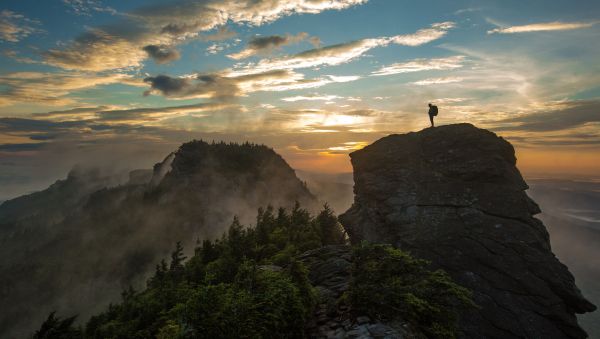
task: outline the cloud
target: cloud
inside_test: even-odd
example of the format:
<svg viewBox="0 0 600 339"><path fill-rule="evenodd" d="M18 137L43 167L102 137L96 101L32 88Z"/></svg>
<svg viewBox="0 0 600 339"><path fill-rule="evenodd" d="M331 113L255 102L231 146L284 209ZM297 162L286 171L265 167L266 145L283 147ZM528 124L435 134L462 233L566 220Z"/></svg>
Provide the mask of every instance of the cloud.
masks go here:
<svg viewBox="0 0 600 339"><path fill-rule="evenodd" d="M307 13L319 13L326 10L335 9L339 10L364 3L367 0L274 0L266 1L244 0L212 0L206 1L196 0L194 1L179 1L172 3L143 7L130 13L124 14L119 22L101 27L91 28L63 48L51 49L43 54L48 64L66 69L93 71L102 71L141 66L147 55L141 48L150 45L166 45L170 46L182 43L191 38L207 39L199 33L209 32L230 22L238 24L261 25L289 15ZM226 32L219 31L215 34L223 36Z"/></svg>
<svg viewBox="0 0 600 339"><path fill-rule="evenodd" d="M295 35L287 35L283 36L279 35L263 36L253 37L248 43L247 47L241 51L237 53L227 55L230 59L238 60L250 57L251 56L269 53L276 49L286 45L297 43L310 38L307 32L302 32ZM315 43L321 43L318 38L313 37L312 41Z"/></svg>
<svg viewBox="0 0 600 339"><path fill-rule="evenodd" d="M9 49L3 50L0 54L17 62L27 64L36 64L40 62L31 58L27 57L21 56L17 51Z"/></svg>
<svg viewBox="0 0 600 339"><path fill-rule="evenodd" d="M41 30L35 27L41 24L39 21L30 19L20 14L7 10L2 10L0 13L0 41L14 42L18 42L24 38L34 33L41 32Z"/></svg>
<svg viewBox="0 0 600 339"><path fill-rule="evenodd" d="M117 27L92 28L78 37L63 49L50 49L42 54L47 64L69 70L97 71L101 71L131 67L138 67L142 65L142 61L147 57L147 53L143 49L144 46L155 44L162 44L159 39L154 39L148 36L139 28L126 26L121 29Z"/></svg>
<svg viewBox="0 0 600 339"><path fill-rule="evenodd" d="M510 118L499 121L499 125L493 130L502 131L528 131L537 132L556 131L569 129L585 125L591 123L600 123L600 100L583 100L579 101L564 102L556 104L554 109L544 112L540 112L522 115L518 117Z"/></svg>
<svg viewBox="0 0 600 339"><path fill-rule="evenodd" d="M311 94L313 95L301 96L296 96L283 98L280 100L288 102L307 101L331 101L337 99L343 99L343 97L335 95L327 95Z"/></svg>
<svg viewBox="0 0 600 339"><path fill-rule="evenodd" d="M401 63L397 63L383 67L378 70L371 73L372 76L380 76L397 74L414 72L432 70L448 70L462 67L465 57L460 55L458 56L453 56L444 58L424 59L417 59Z"/></svg>
<svg viewBox="0 0 600 339"><path fill-rule="evenodd" d="M177 50L172 48L168 46L160 45L148 45L142 48L150 57L154 59L155 63L162 64L168 63L172 61L180 59L180 54Z"/></svg>
<svg viewBox="0 0 600 339"><path fill-rule="evenodd" d="M413 34L374 38L370 38L308 50L294 55L271 59L264 59L256 63L249 63L244 65L240 65L233 70L231 74L241 75L264 72L268 70L277 69L290 69L311 68L321 66L333 66L343 64L351 61L363 55L368 51L374 48L386 46L393 43L410 46L417 46L438 39L446 34L447 30L454 27L454 23L447 22L433 24L431 28L420 30Z"/></svg>
<svg viewBox="0 0 600 339"><path fill-rule="evenodd" d="M463 81L463 78L459 77L442 77L440 78L430 78L414 82L411 84L422 86L432 85L443 84L454 83Z"/></svg>
<svg viewBox="0 0 600 339"><path fill-rule="evenodd" d="M392 42L397 44L409 46L417 46L422 45L441 38L446 35L449 30L455 27L455 24L452 22L443 22L441 23L436 23L431 25L431 28L422 29L418 31L414 34L404 35L399 35L392 38Z"/></svg>
<svg viewBox="0 0 600 339"><path fill-rule="evenodd" d="M352 81L358 79L358 76L326 76L310 79L305 79L304 75L290 70L277 69L269 71L240 75L232 75L226 71L219 73L204 73L186 77L173 77L166 75L160 75L153 77L148 77L143 80L151 86L150 90L146 91L144 95L159 94L171 98L179 99L202 98L214 98L220 100L229 100L235 97L244 96L249 93L261 91L284 91L298 89L317 88L331 83Z"/></svg>
<svg viewBox="0 0 600 339"><path fill-rule="evenodd" d="M45 145L47 143L40 142L38 143L32 143L10 144L0 144L0 153L3 152L19 152L34 151L39 149Z"/></svg>
<svg viewBox="0 0 600 339"><path fill-rule="evenodd" d="M91 16L93 12L106 12L114 15L119 13L116 10L108 6L104 6L101 0L62 0L63 3L70 8L71 12L77 15L84 16Z"/></svg>
<svg viewBox="0 0 600 339"><path fill-rule="evenodd" d="M486 33L491 34L497 33L504 34L519 33L532 32L549 31L572 30L587 28L589 28L598 23L598 21L592 22L564 22L557 21L553 22L539 23L525 25L505 27L501 27L490 30Z"/></svg>
<svg viewBox="0 0 600 339"><path fill-rule="evenodd" d="M231 72L235 75L244 75L263 72L274 69L287 69L289 70L303 68L310 68L325 65L331 66L346 63L362 55L366 52L375 47L387 44L386 39L380 38L378 39L365 39L352 42L328 46L316 49L309 50L295 55L272 59L264 59L256 63L250 63L236 68Z"/></svg>
<svg viewBox="0 0 600 339"><path fill-rule="evenodd" d="M91 119L96 117L98 111L106 110L110 108L110 106L97 106L95 107L78 107L70 109L65 110L61 110L39 113L32 113L31 115L36 118L49 118L55 120L65 120L69 121L78 120L86 120Z"/></svg>
<svg viewBox="0 0 600 339"><path fill-rule="evenodd" d="M228 27L227 26L223 26L218 28L216 32L211 34L202 34L198 36L199 40L204 41L220 41L227 40L233 38L237 36L237 32L233 31Z"/></svg>
<svg viewBox="0 0 600 339"><path fill-rule="evenodd" d="M107 74L103 74L99 75L75 72L62 72L54 73L32 72L17 72L0 75L0 83L4 84L0 91L0 106L5 106L21 102L36 103L57 106L75 103L72 98L66 97L72 92L88 88L111 84L120 83L135 86L144 86L143 82L123 73Z"/></svg>
<svg viewBox="0 0 600 339"><path fill-rule="evenodd" d="M95 122L108 123L153 123L161 120L185 115L192 114L196 117L202 116L202 112L218 111L227 108L232 108L233 105L218 103L199 103L195 104L163 107L150 107L126 108L114 106L78 107L66 110L62 110L30 114L39 121L48 120L57 122L64 121L74 122L84 120L89 123Z"/></svg>
<svg viewBox="0 0 600 339"><path fill-rule="evenodd" d="M196 113L217 111L233 106L219 103L200 103L198 104L164 107L140 108L112 110L103 110L97 111L98 121L102 121L124 123L132 123L137 124L143 122L147 123L159 121L168 118L170 119L179 116ZM202 115L195 114L194 116L198 117Z"/></svg>
<svg viewBox="0 0 600 339"><path fill-rule="evenodd" d="M454 12L454 15L459 15L467 13L477 12L482 10L482 8L478 7L470 7L466 8L460 9Z"/></svg>

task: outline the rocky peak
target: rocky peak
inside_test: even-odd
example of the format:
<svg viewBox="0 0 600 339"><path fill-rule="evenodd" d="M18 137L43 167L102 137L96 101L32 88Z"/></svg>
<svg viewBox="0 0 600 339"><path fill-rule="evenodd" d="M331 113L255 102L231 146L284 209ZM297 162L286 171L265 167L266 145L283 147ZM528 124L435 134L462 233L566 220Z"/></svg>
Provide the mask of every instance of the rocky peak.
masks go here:
<svg viewBox="0 0 600 339"><path fill-rule="evenodd" d="M316 207L316 199L296 176L295 172L279 154L269 147L246 142L241 144L220 142L209 143L202 141L195 140L184 144L175 152L168 155L164 161L155 165L151 184L166 194L167 200L170 192L174 199L181 200L182 191L200 193L208 199L214 199L215 195L226 196L230 201L226 205L238 210L243 209L241 205L257 206L270 204L274 206L288 206L295 201L312 210ZM252 208L250 213L254 214L256 209ZM206 191L215 193L207 195ZM240 211L231 213L239 215Z"/></svg>
<svg viewBox="0 0 600 339"><path fill-rule="evenodd" d="M479 129L469 124L458 124L425 129L419 132L385 137L350 155L354 170L354 204L340 219L354 243L364 240L381 243L390 243L417 256L430 260L434 266L445 269L454 279L474 291L474 300L481 307L462 315L461 328L465 337L516 338L585 338L587 334L578 326L575 314L593 311L595 307L582 296L566 266L560 263L551 251L548 234L542 222L533 217L541 210L526 194L527 185L518 171L513 147L504 139L487 130Z"/></svg>

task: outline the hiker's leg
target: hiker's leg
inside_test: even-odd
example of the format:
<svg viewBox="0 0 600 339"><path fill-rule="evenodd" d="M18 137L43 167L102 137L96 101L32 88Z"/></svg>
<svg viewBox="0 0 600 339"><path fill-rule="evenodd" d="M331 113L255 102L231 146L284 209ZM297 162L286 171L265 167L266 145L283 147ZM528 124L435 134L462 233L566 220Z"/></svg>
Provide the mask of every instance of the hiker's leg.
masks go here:
<svg viewBox="0 0 600 339"><path fill-rule="evenodd" d="M429 115L431 124L431 127L434 127L434 122L433 118L434 119L433 115Z"/></svg>

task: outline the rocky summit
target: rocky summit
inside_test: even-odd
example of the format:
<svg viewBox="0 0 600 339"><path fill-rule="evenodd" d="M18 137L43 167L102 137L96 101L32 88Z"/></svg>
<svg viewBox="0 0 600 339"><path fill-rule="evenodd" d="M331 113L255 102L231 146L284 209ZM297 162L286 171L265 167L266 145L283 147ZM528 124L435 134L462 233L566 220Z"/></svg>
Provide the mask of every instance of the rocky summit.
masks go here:
<svg viewBox="0 0 600 339"><path fill-rule="evenodd" d="M517 168L514 149L509 142L489 131L477 128L469 124L458 124L425 129L419 132L387 136L350 155L354 169L355 197L353 205L340 219L354 244L364 240L380 243L390 243L417 256L431 261L433 267L445 269L458 283L472 290L474 301L480 306L461 315L462 337L470 338L585 338L587 333L578 326L575 314L594 311L596 307L582 296L569 270L552 253L548 234L542 222L534 217L541 209L526 193L528 187Z"/></svg>

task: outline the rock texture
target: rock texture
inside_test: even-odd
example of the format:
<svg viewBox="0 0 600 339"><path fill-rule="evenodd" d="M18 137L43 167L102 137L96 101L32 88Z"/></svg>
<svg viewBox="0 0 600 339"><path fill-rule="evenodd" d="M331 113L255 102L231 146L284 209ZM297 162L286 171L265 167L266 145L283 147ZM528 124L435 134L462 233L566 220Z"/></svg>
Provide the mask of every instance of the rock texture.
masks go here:
<svg viewBox="0 0 600 339"><path fill-rule="evenodd" d="M313 321L309 325L309 334L311 338L358 338L365 339L374 338L397 339L411 339L421 337L412 332L406 323L398 322L391 324L386 324L370 319L367 315L356 314L347 305L337 303L343 293L348 290L350 281L352 262L351 250L349 246L337 245L339 246L327 246L306 252L297 258L308 267L311 284L316 288L319 295L319 303L316 308Z"/></svg>
<svg viewBox="0 0 600 339"><path fill-rule="evenodd" d="M364 240L392 244L415 255L432 261L433 265L445 269L454 279L474 291L474 300L480 307L461 316L461 329L465 338L586 338L586 333L578 326L575 314L593 311L595 307L582 296L566 266L560 263L551 251L548 234L542 222L533 217L541 210L526 194L527 185L518 171L513 147L508 142L491 132L477 128L469 124L459 124L426 129L420 132L389 136L351 154L355 184L355 200L353 205L340 219L354 243Z"/></svg>

